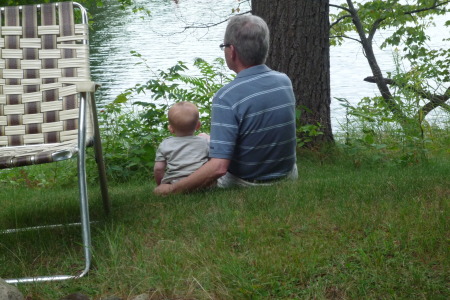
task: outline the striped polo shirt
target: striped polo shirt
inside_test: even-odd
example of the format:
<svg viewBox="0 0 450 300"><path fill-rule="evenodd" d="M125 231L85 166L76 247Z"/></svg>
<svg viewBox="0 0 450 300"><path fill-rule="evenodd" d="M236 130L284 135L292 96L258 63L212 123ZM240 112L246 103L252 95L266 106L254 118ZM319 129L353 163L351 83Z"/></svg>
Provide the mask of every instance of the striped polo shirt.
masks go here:
<svg viewBox="0 0 450 300"><path fill-rule="evenodd" d="M290 80L285 74L271 70L265 65L258 65L239 72L234 80L219 90L214 97L212 108L211 139L210 146L210 157L231 160L228 172L243 179L250 180L268 180L284 176L291 171L296 160L295 98Z"/></svg>

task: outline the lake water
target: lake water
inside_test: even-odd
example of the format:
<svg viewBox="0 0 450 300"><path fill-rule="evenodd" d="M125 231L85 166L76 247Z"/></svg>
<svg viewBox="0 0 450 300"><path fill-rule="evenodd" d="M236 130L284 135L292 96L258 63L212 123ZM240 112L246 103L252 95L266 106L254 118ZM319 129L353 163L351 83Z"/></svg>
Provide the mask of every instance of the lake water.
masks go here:
<svg viewBox="0 0 450 300"><path fill-rule="evenodd" d="M180 61L188 62L188 67L193 69L192 63L197 56L211 62L215 57L222 57L223 53L218 46L222 41L226 25L225 22L206 29L183 29L190 24L215 24L225 20L233 8L238 8L239 2L235 0L222 0L218 1L204 0L140 0L151 12L151 17L120 10L113 1L103 1L107 3L103 8L90 7L89 11L93 17L93 30L91 34L91 70L93 79L103 86L97 93L97 99L103 103L107 103L115 99L118 94L138 83L143 83L154 75L143 65L137 65L141 60L133 56L129 51L135 51L141 54L153 71L164 70ZM331 48L331 92L332 100L331 109L333 130L337 131L344 120L345 111L335 98L345 98L355 105L362 97L372 96L378 92L375 84L364 82L364 77L372 75L361 48L356 42L348 41L344 45ZM391 50L380 51L376 52L378 62L383 72L395 70ZM440 36L442 27L438 28L430 33L431 36ZM249 10L248 4L243 3L239 8L243 12ZM150 96L143 96L138 100L151 101ZM337 4L343 1L332 0L331 2ZM442 25L445 18L438 20ZM442 38L436 39L440 44Z"/></svg>

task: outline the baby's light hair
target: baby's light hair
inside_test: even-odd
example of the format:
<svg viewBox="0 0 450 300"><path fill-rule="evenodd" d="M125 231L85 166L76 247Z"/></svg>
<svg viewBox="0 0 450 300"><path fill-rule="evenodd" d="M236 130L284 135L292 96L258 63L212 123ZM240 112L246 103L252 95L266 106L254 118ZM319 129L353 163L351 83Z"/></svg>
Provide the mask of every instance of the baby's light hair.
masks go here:
<svg viewBox="0 0 450 300"><path fill-rule="evenodd" d="M168 115L169 123L176 134L182 136L193 135L197 127L199 119L199 113L198 109L195 104L187 101L182 101L174 104L169 110Z"/></svg>

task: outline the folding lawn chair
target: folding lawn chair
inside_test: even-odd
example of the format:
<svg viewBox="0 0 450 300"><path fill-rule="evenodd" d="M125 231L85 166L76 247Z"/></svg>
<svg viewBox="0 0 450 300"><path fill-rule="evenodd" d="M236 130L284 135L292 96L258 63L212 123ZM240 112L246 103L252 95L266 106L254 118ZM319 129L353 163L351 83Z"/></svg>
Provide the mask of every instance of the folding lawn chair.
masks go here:
<svg viewBox="0 0 450 300"><path fill-rule="evenodd" d="M96 160L98 167L104 210L109 213L109 200L94 95L96 85L90 80L87 12L79 3L64 2L49 4L8 7L1 8L0 17L0 100L0 169L7 169L29 165L55 162L78 156L78 180L80 201L82 236L82 244L84 249L85 269L78 275L59 275L12 279L5 280L10 283L61 280L82 277L89 271L91 260L91 247L89 213L87 191L85 159L86 146L94 146Z"/></svg>

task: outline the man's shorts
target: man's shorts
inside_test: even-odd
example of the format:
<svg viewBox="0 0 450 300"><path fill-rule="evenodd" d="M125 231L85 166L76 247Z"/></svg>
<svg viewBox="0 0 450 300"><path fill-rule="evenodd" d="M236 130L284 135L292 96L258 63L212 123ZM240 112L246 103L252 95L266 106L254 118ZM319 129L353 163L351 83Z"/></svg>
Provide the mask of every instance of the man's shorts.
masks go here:
<svg viewBox="0 0 450 300"><path fill-rule="evenodd" d="M271 185L275 183L280 182L287 180L294 180L298 179L298 169L296 164L294 164L293 170L282 179L283 180L264 182L250 182L233 175L233 174L227 172L224 176L220 177L217 181L217 187L224 188L226 188L236 186L242 187L261 186L266 186Z"/></svg>

